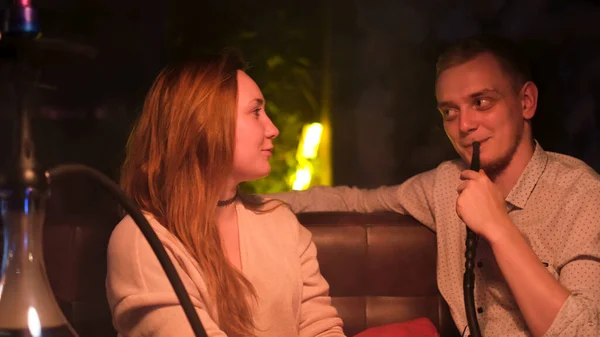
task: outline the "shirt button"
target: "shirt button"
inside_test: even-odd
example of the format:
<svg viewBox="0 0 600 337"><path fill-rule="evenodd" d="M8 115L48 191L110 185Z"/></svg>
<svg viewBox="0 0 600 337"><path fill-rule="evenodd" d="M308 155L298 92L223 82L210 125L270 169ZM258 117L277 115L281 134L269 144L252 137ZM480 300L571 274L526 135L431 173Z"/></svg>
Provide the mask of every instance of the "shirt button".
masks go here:
<svg viewBox="0 0 600 337"><path fill-rule="evenodd" d="M480 314L484 312L484 309L482 307L478 307L480 308L477 308L477 312Z"/></svg>
<svg viewBox="0 0 600 337"><path fill-rule="evenodd" d="M479 261L477 264L478 269L479 268L482 268L483 266L483 262Z"/></svg>

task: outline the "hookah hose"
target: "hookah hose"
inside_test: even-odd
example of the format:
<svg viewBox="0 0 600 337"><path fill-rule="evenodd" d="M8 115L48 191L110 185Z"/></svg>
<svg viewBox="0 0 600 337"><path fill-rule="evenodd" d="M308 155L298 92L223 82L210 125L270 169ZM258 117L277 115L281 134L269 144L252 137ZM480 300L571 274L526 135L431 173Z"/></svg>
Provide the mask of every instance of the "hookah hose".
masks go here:
<svg viewBox="0 0 600 337"><path fill-rule="evenodd" d="M465 265L465 270L463 282L464 296L464 301L467 320L471 337L482 337L477 319L474 300L474 282L475 284L474 269L475 259L478 237L472 230L467 227L466 246L465 256L466 260ZM474 142L470 169L477 172L480 170L480 142Z"/></svg>
<svg viewBox="0 0 600 337"><path fill-rule="evenodd" d="M164 270L167 277L170 282L196 337L206 337L207 334L203 326L187 292L175 268L161 242L141 211L135 203L123 193L119 186L101 172L87 166L76 164L65 164L49 170L50 178L59 179L74 174L80 174L88 176L98 183L117 200L122 207L127 211L141 231L151 247Z"/></svg>

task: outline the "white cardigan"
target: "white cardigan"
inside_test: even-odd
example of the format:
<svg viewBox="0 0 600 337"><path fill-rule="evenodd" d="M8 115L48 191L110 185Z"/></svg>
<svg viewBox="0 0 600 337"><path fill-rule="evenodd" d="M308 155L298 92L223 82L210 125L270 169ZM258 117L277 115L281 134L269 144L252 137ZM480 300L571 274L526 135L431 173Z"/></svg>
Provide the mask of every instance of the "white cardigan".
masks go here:
<svg viewBox="0 0 600 337"><path fill-rule="evenodd" d="M300 225L292 212L286 207L279 207L268 213L258 214L245 207L241 202L237 202L242 273L255 286L258 302L253 311L256 327L256 336L273 337L286 337L343 336L342 323L328 295L329 285L319 272L316 248L307 229ZM107 294L113 317L113 323L120 336L194 336L191 328L167 278L152 250L133 220L128 215L117 226L111 235L108 251ZM209 337L226 336L219 328L215 301L209 294L197 263L176 238L153 218L148 218L150 223L161 240L186 288Z"/></svg>

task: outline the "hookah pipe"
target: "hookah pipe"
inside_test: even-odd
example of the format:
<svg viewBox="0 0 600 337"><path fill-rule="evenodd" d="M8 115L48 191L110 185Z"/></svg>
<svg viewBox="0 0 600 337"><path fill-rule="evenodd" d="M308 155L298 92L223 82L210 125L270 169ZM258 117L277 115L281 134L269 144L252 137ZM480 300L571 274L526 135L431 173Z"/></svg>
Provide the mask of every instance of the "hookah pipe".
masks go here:
<svg viewBox="0 0 600 337"><path fill-rule="evenodd" d="M45 203L50 194L50 181L64 178L72 174L84 174L91 178L116 198L123 208L130 214L155 253L171 284L196 337L206 337L207 335L177 272L156 234L134 202L125 195L116 183L95 169L81 165L61 165L47 171L35 159L35 148L30 125L31 97L26 96L32 90L33 78L31 68L27 63L43 43L39 33L36 11L32 8L30 0L15 0L5 12L0 43L0 57L9 62L15 93L15 119L13 152L0 172L0 206L4 245L0 283L0 335L9 337L24 336L44 337L49 336L78 336L62 313L54 297L46 275L42 251L42 229L45 213Z"/></svg>
<svg viewBox="0 0 600 337"><path fill-rule="evenodd" d="M474 269L475 259L478 237L471 229L467 227L466 245L465 258L466 256L464 279L463 278L464 301L467 320L471 337L482 337L477 319L474 300L474 282L475 284ZM474 142L470 169L477 172L480 170L480 142Z"/></svg>

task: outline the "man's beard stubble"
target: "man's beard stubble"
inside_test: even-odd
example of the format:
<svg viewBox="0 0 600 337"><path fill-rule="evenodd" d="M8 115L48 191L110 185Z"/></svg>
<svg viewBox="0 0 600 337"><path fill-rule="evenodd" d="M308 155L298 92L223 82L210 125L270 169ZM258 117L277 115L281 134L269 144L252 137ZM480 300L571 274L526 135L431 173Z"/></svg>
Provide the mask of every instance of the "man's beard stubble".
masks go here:
<svg viewBox="0 0 600 337"><path fill-rule="evenodd" d="M522 140L523 135L523 131L521 128L512 143L507 153L501 157L494 160L488 163L482 162L481 167L489 178L493 181L500 175L504 172L511 162L517 150L518 146Z"/></svg>
<svg viewBox="0 0 600 337"><path fill-rule="evenodd" d="M482 168L488 177L493 181L503 172L504 172L510 163L515 150L512 150L512 153L510 153L489 163L484 163Z"/></svg>

